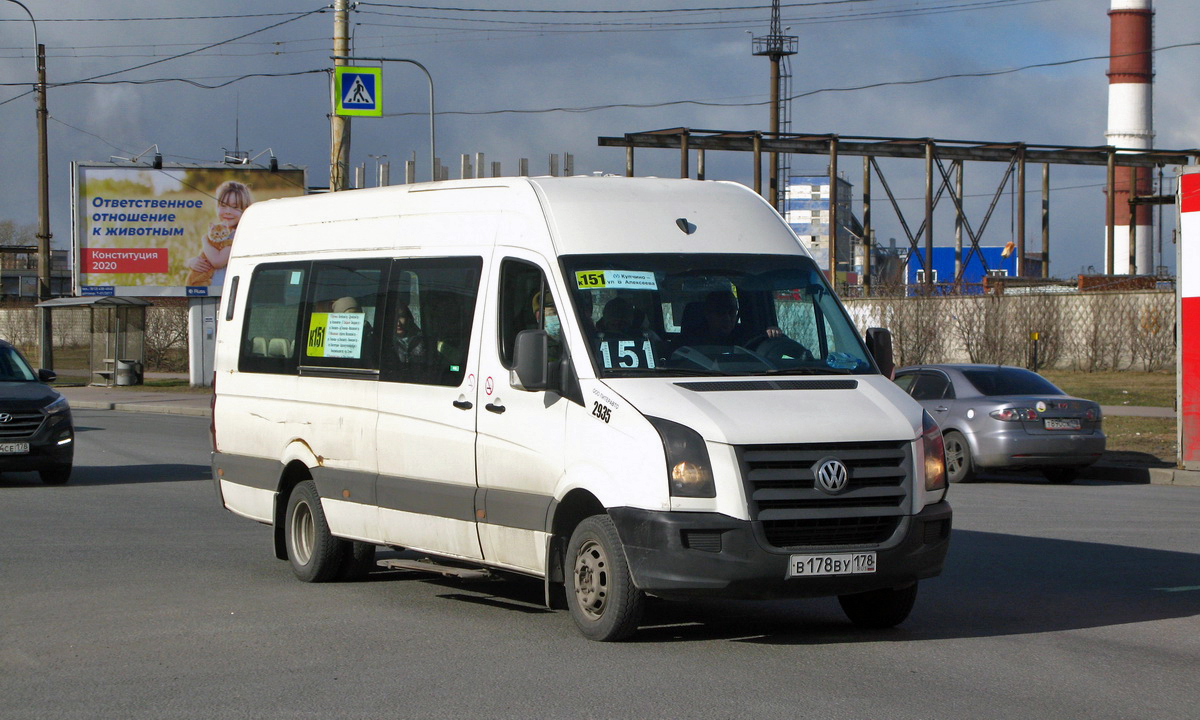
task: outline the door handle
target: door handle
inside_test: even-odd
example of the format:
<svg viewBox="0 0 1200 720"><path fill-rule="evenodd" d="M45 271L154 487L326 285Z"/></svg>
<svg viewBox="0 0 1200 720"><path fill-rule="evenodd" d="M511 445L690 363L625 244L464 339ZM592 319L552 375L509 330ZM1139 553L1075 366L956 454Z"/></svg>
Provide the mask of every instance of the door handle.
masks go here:
<svg viewBox="0 0 1200 720"><path fill-rule="evenodd" d="M945 406L937 406L934 411L941 412L946 412L950 409L949 408Z"/></svg>
<svg viewBox="0 0 1200 720"><path fill-rule="evenodd" d="M463 410L470 410L473 406L472 402L465 400L455 400L453 403L454 407Z"/></svg>
<svg viewBox="0 0 1200 720"><path fill-rule="evenodd" d="M506 409L503 405L493 403L489 403L484 406L489 411L498 414L504 413Z"/></svg>

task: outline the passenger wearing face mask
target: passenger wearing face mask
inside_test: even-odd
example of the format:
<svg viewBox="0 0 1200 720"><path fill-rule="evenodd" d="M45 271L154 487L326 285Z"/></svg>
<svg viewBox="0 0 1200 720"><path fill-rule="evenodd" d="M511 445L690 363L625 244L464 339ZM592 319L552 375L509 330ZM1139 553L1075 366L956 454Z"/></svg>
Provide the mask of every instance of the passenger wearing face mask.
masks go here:
<svg viewBox="0 0 1200 720"><path fill-rule="evenodd" d="M539 291L534 294L532 300L532 307L537 327L545 330L548 337L549 355L551 360L556 360L560 358L562 341L561 324L552 296L547 293L543 302L543 294Z"/></svg>

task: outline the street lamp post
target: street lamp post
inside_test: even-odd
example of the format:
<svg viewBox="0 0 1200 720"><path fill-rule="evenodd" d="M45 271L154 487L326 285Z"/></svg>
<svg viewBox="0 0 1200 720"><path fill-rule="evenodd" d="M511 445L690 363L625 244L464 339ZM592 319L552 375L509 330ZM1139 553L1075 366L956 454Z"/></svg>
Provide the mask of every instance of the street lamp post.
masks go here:
<svg viewBox="0 0 1200 720"><path fill-rule="evenodd" d="M37 82L35 86L35 96L38 133L38 205L39 221L37 237L38 243L38 299L43 302L50 299L50 262L49 191L47 133L46 126L48 113L46 99L45 47L38 42L36 21L29 9L18 0L7 0L23 8L33 24L36 58ZM42 306L39 310L40 318L40 367L53 368L53 349L50 309Z"/></svg>
<svg viewBox="0 0 1200 720"><path fill-rule="evenodd" d="M356 57L341 55L336 55L332 57L336 61L371 62L397 62L415 65L425 74L429 85L429 108L430 142L431 180L437 180L435 140L434 84L430 73L424 65L415 60L400 58L389 58L379 57L375 58L363 57Z"/></svg>

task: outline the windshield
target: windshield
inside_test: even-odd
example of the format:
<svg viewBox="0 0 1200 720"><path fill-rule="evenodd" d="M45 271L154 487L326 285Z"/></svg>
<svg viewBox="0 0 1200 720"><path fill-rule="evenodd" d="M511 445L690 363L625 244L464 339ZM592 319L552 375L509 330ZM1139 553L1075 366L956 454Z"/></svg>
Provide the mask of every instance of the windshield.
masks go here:
<svg viewBox="0 0 1200 720"><path fill-rule="evenodd" d="M10 346L0 346L0 381L37 381L37 376L17 350Z"/></svg>
<svg viewBox="0 0 1200 720"><path fill-rule="evenodd" d="M562 262L575 310L587 337L591 359L600 377L659 375L861 374L876 372L859 337L813 261L802 255L690 254L607 254L564 256Z"/></svg>

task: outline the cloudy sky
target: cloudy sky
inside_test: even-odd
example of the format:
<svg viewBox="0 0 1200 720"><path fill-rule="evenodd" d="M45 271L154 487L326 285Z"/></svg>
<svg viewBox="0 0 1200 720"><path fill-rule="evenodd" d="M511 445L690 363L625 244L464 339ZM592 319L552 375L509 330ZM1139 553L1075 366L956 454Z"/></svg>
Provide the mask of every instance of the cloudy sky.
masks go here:
<svg viewBox="0 0 1200 720"><path fill-rule="evenodd" d="M572 153L576 173L624 172L624 150L597 147L597 137L670 127L740 130L768 128L769 62L751 55L751 36L767 33L771 5L760 0L642 0L636 3L554 0L380 0L358 3L351 19L355 55L417 59L431 71L437 89L437 153L457 178L460 154L483 153L513 175L519 158L529 158L532 174L545 174L550 153ZM51 214L55 248L70 244L69 163L135 156L156 144L168 163L219 163L224 149L274 153L280 162L306 166L310 186L328 185L330 59L334 14L319 1L293 0L22 0L37 20L38 40L47 45ZM800 53L791 59L793 132L1084 145L1105 144L1109 0L782 0L783 25L799 40ZM0 120L4 181L0 186L0 219L36 223L36 180L33 31L27 15L9 0L0 0ZM1200 148L1199 13L1195 0L1155 1L1155 148ZM416 157L418 179L428 178L428 91L424 76L413 66L395 64L385 68L385 118L353 121L351 161L355 165L391 162L393 179L402 176L402 161ZM1065 277L1104 262L1103 169L1056 166L1051 170L1052 272ZM922 163L889 162L883 168L910 218L922 213ZM967 168L968 212L979 225L1005 168L975 162ZM709 154L709 177L752 183L749 155ZM985 245L1011 240L1013 197L1006 191L987 229ZM676 152L640 150L638 175L677 175ZM1029 250L1040 248L1040 167L1029 179ZM906 242L893 213L876 211L878 239ZM793 172L825 172L825 158L793 155ZM1166 265L1174 267L1172 210L1167 210L1163 245ZM845 157L840 165L856 188L861 184L861 159ZM935 244L953 244L951 223L935 224ZM910 84L952 73L978 76Z"/></svg>

